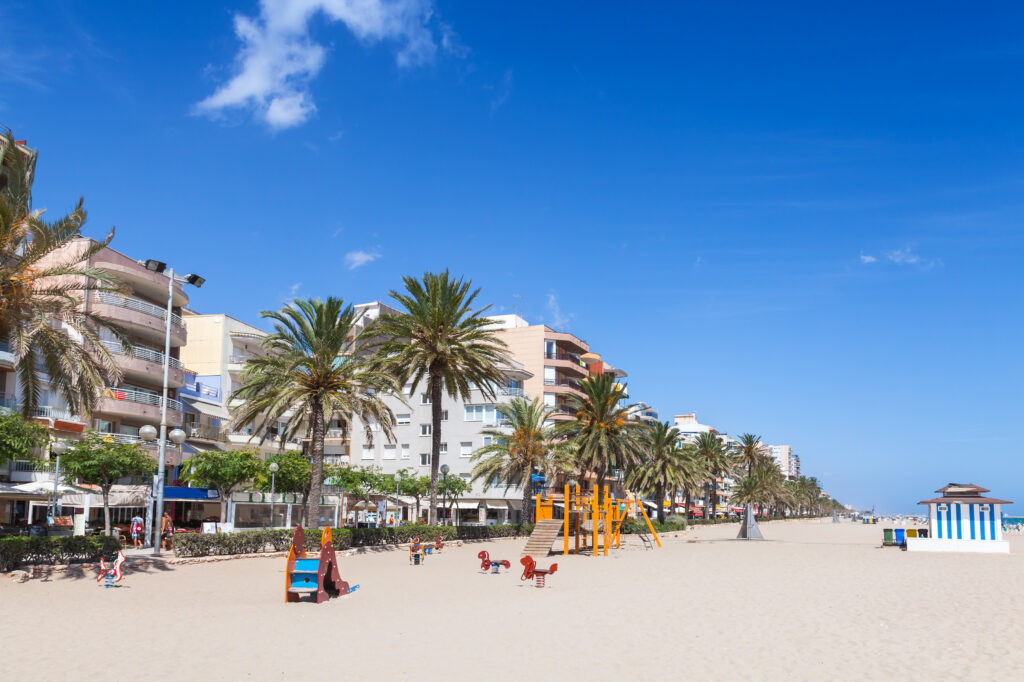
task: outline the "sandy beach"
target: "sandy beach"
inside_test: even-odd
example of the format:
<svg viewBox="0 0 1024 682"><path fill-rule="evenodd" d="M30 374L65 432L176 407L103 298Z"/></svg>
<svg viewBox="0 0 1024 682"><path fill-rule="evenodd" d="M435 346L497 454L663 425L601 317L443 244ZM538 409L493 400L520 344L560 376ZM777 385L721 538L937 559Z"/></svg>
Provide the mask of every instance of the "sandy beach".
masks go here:
<svg viewBox="0 0 1024 682"><path fill-rule="evenodd" d="M552 556L539 564L560 563L544 591L519 580L520 539L452 546L420 567L410 567L404 551L376 551L342 559L342 576L360 590L322 605L283 603L284 559L261 558L133 570L118 589L104 590L89 577L0 583L6 678L13 679L111 678L133 675L162 679L476 679L501 680L705 678L775 679L1003 679L1024 669L1024 538L1013 537L1011 555L913 554L879 547L882 527L825 521L763 523L766 542L734 542L737 526L703 527L665 539L662 550L644 551L635 538L606 558ZM513 562L513 571L499 576L481 573L475 555L482 549Z"/></svg>

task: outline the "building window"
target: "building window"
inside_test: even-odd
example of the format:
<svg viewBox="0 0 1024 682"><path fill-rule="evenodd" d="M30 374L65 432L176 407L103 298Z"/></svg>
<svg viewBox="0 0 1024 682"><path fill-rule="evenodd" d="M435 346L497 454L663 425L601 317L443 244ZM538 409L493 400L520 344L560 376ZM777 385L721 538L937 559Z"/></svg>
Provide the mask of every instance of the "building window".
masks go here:
<svg viewBox="0 0 1024 682"><path fill-rule="evenodd" d="M410 444L401 444L401 457L404 461L410 459Z"/></svg>
<svg viewBox="0 0 1024 682"><path fill-rule="evenodd" d="M552 393L544 393L544 405L547 407L556 407L556 395Z"/></svg>
<svg viewBox="0 0 1024 682"><path fill-rule="evenodd" d="M442 454L446 454L448 450L446 441L442 443L440 443L439 453Z"/></svg>
<svg viewBox="0 0 1024 682"><path fill-rule="evenodd" d="M410 383L405 385L403 390L406 395L411 397L411 396L413 392L413 385Z"/></svg>
<svg viewBox="0 0 1024 682"><path fill-rule="evenodd" d="M396 459L397 451L397 445L385 445L383 449L383 459Z"/></svg>
<svg viewBox="0 0 1024 682"><path fill-rule="evenodd" d="M441 415L441 421L448 421L448 410L442 410Z"/></svg>
<svg viewBox="0 0 1024 682"><path fill-rule="evenodd" d="M460 457L470 457L473 449L472 442L460 442Z"/></svg>
<svg viewBox="0 0 1024 682"><path fill-rule="evenodd" d="M426 393L421 393L421 405L426 405L431 403L431 401L430 396Z"/></svg>
<svg viewBox="0 0 1024 682"><path fill-rule="evenodd" d="M480 421L490 425L495 425L495 407L492 405L467 405L465 408L465 421Z"/></svg>
<svg viewBox="0 0 1024 682"><path fill-rule="evenodd" d="M471 474L469 473L460 473L459 475L462 479L468 483L471 479Z"/></svg>
<svg viewBox="0 0 1024 682"><path fill-rule="evenodd" d="M374 446L370 445L363 445L362 450L362 460L375 459L375 450Z"/></svg>
<svg viewBox="0 0 1024 682"><path fill-rule="evenodd" d="M556 385L556 370L554 367L544 366L544 385Z"/></svg>
<svg viewBox="0 0 1024 682"><path fill-rule="evenodd" d="M483 444L485 447L491 445L493 439L492 436L484 436L483 439Z"/></svg>
<svg viewBox="0 0 1024 682"><path fill-rule="evenodd" d="M408 413L396 414L396 421L397 425L406 425L410 424L411 418L411 414Z"/></svg>
<svg viewBox="0 0 1024 682"><path fill-rule="evenodd" d="M420 453L420 466L430 466L430 453Z"/></svg>
<svg viewBox="0 0 1024 682"><path fill-rule="evenodd" d="M420 424L420 436L427 436L431 435L432 431L432 424Z"/></svg>

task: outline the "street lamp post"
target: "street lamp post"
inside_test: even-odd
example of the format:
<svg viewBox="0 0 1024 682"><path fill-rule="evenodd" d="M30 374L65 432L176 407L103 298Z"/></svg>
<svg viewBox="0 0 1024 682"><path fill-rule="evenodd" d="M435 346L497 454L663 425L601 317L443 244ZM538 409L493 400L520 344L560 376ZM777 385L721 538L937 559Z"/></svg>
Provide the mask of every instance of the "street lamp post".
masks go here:
<svg viewBox="0 0 1024 682"><path fill-rule="evenodd" d="M57 514L57 508L58 490L60 475L60 458L67 450L68 446L64 441L58 440L53 443L50 447L50 453L56 455L56 459L54 473L54 484L51 510L49 515L49 519L51 526L55 521Z"/></svg>
<svg viewBox="0 0 1024 682"><path fill-rule="evenodd" d="M399 501L401 472L396 470L394 477L396 488L396 512L397 516L396 521L396 526L399 525L401 514L400 499Z"/></svg>
<svg viewBox="0 0 1024 682"><path fill-rule="evenodd" d="M160 555L160 524L163 514L163 506L164 468L166 441L167 437L176 445L181 445L186 438L185 432L178 428L173 429L170 433L166 435L166 425L162 425L160 432L160 454L158 464L158 472L154 479L155 490L153 496L157 503L155 516L151 523L150 527L154 541L154 554ZM139 435L145 442L152 442L157 436L157 429L149 424L140 428Z"/></svg>
<svg viewBox="0 0 1024 682"><path fill-rule="evenodd" d="M272 462L268 468L272 475L271 498L270 523L271 530L274 526L274 515L275 507L274 503L275 481L276 472L279 470L279 466L276 462Z"/></svg>
<svg viewBox="0 0 1024 682"><path fill-rule="evenodd" d="M198 288L205 282L204 278L195 274L176 276L172 267L168 269L166 263L150 259L139 263L149 270L158 273L166 273L168 281L168 294L165 318L165 342L163 364L163 377L157 478L156 483L156 522L153 528L158 528L163 512L163 497L164 471L166 464L168 387L170 341L174 286L175 282L192 284ZM154 555L160 555L159 541L154 541ZM182 440L175 443L180 444L185 439L182 431Z"/></svg>
<svg viewBox="0 0 1024 682"><path fill-rule="evenodd" d="M443 493L443 511L444 525L449 525L448 521L447 498L447 476L450 469L446 463L440 466L440 470L443 476L443 484L444 488Z"/></svg>

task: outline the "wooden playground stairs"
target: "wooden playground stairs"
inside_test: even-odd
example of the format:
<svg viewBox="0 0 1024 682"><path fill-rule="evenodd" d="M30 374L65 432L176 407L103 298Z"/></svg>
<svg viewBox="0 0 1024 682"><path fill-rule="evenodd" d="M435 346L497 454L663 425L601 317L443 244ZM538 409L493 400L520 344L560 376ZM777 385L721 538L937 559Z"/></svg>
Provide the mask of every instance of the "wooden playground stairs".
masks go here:
<svg viewBox="0 0 1024 682"><path fill-rule="evenodd" d="M522 556L529 555L535 557L546 557L550 553L552 545L560 533L564 522L560 519L546 519L537 521L535 527L528 540L521 554Z"/></svg>

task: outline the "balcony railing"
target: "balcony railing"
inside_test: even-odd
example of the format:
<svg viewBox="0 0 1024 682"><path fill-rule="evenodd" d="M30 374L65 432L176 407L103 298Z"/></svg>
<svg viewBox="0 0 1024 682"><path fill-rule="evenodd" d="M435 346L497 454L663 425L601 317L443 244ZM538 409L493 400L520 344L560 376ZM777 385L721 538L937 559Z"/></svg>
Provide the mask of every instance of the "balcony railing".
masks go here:
<svg viewBox="0 0 1024 682"><path fill-rule="evenodd" d="M56 463L52 460L34 459L36 460L15 460L11 462L11 472L52 472Z"/></svg>
<svg viewBox="0 0 1024 682"><path fill-rule="evenodd" d="M95 300L101 303L121 307L153 316L162 319L166 319L166 309L138 298L107 292L95 292ZM182 326L182 318L178 314L171 313L171 322L178 326Z"/></svg>
<svg viewBox="0 0 1024 682"><path fill-rule="evenodd" d="M43 417L68 421L81 421L81 416L72 413L69 409L64 407L40 406L33 411L33 415L39 417Z"/></svg>
<svg viewBox="0 0 1024 682"><path fill-rule="evenodd" d="M553 359L569 361L582 366L580 356L562 352L545 352L544 354L544 359Z"/></svg>
<svg viewBox="0 0 1024 682"><path fill-rule="evenodd" d="M164 361L164 353L141 346L135 346L132 350L132 357L141 359L162 365ZM113 353L123 355L128 355L127 350L118 341L103 341L102 344ZM176 369L183 369L183 365L179 359L169 357L169 366Z"/></svg>
<svg viewBox="0 0 1024 682"><path fill-rule="evenodd" d="M102 397L117 400L125 400L133 402L158 406L162 404L161 396L158 394L126 388L113 388L109 387L103 391ZM168 409L182 411L182 403L174 399L168 399L167 404Z"/></svg>
<svg viewBox="0 0 1024 682"><path fill-rule="evenodd" d="M507 397L525 397L525 392L523 388L502 387L497 390L497 395Z"/></svg>
<svg viewBox="0 0 1024 682"><path fill-rule="evenodd" d="M248 354L244 354L236 353L231 355L230 360L230 364L238 364L243 365L255 356Z"/></svg>

